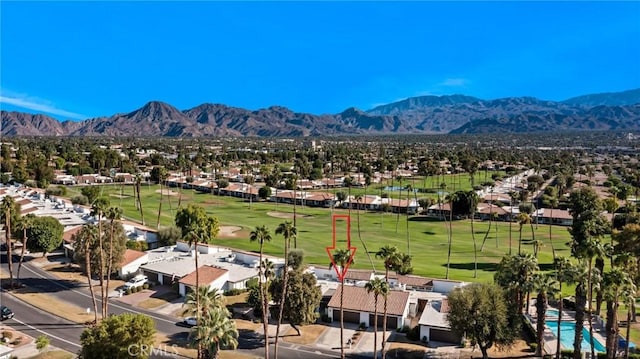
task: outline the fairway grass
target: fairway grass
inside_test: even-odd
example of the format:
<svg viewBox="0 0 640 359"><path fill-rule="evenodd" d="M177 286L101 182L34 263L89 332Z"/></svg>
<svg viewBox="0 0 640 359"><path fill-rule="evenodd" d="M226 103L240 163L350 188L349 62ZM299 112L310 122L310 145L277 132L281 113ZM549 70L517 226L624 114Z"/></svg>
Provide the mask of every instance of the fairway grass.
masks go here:
<svg viewBox="0 0 640 359"><path fill-rule="evenodd" d="M362 269L372 268L367 251L377 272L383 272L382 261L375 258L375 252L384 245L393 245L403 252L411 252L414 274L445 279L448 247L448 222L430 220L420 216L410 216L407 229L407 215L338 209L313 208L297 206L297 247L304 250L306 264L329 266L330 261L325 248L332 245L332 214L351 215L351 243L357 250L353 267ZM214 244L249 251L257 251L260 245L249 241L250 232L257 226L264 225L271 230L272 240L264 245L265 254L282 256L284 239L273 232L281 222L293 217L293 205L268 202L249 203L237 198L200 193L190 190L183 190L181 195L163 196L160 226L172 225L180 197L181 207L193 203L204 207L208 213L218 218L221 225L240 227L233 237L215 239ZM478 251L478 274L474 277L474 250L470 220L459 220L452 223L452 246L449 279L467 281L491 281L497 264L510 248L513 254L518 252L519 225L515 223L493 222L482 253L480 247L488 230L489 221L475 221L474 230ZM136 210L133 198L133 186L116 185L102 186L103 195L110 197L111 205L122 207L125 218L140 222L140 213ZM157 185L143 185L141 192L145 222L148 227L156 228L160 198ZM535 238L542 241L538 256L542 270L550 270L553 261L548 225L534 225ZM567 227L553 226L551 239L558 256L571 257L567 243L571 240ZM531 227L527 225L522 228L522 251L533 253ZM338 223L337 247L346 247L346 228L344 223ZM69 197L79 192L79 187L71 187ZM372 187L368 193L377 193ZM172 192L180 192L175 187Z"/></svg>

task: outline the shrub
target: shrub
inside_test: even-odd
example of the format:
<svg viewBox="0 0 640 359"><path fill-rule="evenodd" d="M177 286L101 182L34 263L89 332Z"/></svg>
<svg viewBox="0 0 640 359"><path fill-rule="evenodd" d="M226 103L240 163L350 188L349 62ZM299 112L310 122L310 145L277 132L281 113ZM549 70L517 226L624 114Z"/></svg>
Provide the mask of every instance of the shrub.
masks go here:
<svg viewBox="0 0 640 359"><path fill-rule="evenodd" d="M50 339L45 335L40 335L36 340L36 346L37 350L42 351L48 347L50 343Z"/></svg>
<svg viewBox="0 0 640 359"><path fill-rule="evenodd" d="M150 281L147 283L148 287L149 288L153 288L155 286L155 282Z"/></svg>
<svg viewBox="0 0 640 359"><path fill-rule="evenodd" d="M410 329L410 327L408 325L404 325L403 327L397 329L397 332L402 333L407 333Z"/></svg>
<svg viewBox="0 0 640 359"><path fill-rule="evenodd" d="M420 339L420 335L419 337L420 331L420 330L419 326L416 326L411 329L412 330L407 331L406 335L407 339L414 341L419 341Z"/></svg>
<svg viewBox="0 0 640 359"><path fill-rule="evenodd" d="M144 283L142 288L146 290L146 289L150 289L148 288L150 287L148 283Z"/></svg>
<svg viewBox="0 0 640 359"><path fill-rule="evenodd" d="M132 292L131 288L127 288L125 292L126 295L130 295Z"/></svg>
<svg viewBox="0 0 640 359"><path fill-rule="evenodd" d="M531 351L535 352L537 348L537 343L529 343L529 344Z"/></svg>
<svg viewBox="0 0 640 359"><path fill-rule="evenodd" d="M573 357L573 350L564 349L562 350L561 351L561 358L564 359L572 359Z"/></svg>
<svg viewBox="0 0 640 359"><path fill-rule="evenodd" d="M365 323L363 322L361 322L359 326L359 330L365 330L367 327Z"/></svg>
<svg viewBox="0 0 640 359"><path fill-rule="evenodd" d="M321 317L321 321L327 323L331 323L331 319L328 314L322 314Z"/></svg>
<svg viewBox="0 0 640 359"><path fill-rule="evenodd" d="M238 295L244 292L243 290L239 289L232 289L225 292L224 293L225 296L233 296Z"/></svg>

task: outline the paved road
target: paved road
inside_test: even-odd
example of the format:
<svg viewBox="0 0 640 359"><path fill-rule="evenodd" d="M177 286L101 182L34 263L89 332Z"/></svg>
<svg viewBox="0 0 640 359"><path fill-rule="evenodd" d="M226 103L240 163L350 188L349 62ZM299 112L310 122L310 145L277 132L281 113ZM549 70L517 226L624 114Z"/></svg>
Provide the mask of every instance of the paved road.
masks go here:
<svg viewBox="0 0 640 359"><path fill-rule="evenodd" d="M5 323L16 326L32 332L36 336L45 333L52 338L52 344L63 349L73 352L77 352L79 348L79 338L84 327L44 312L25 303L2 291L2 304L10 307L16 314L16 318ZM46 293L56 298L79 306L83 308L93 308L92 302L87 285L59 279L34 265L24 262L21 272L21 281L29 287L34 289L41 293ZM149 316L154 320L157 330L171 338L179 339L188 336L188 328L179 325L175 318L158 314L147 310L133 307L123 303L109 301L109 314L120 314L126 312L141 313ZM281 343L279 353L279 357L283 359L295 359L312 358L323 359L340 357L336 352L321 351L311 347ZM252 332L241 332L239 340L239 350L247 354L261 356L264 351L262 341ZM2 270L6 271L6 256L3 252L2 259ZM166 352L164 356L157 354L152 357L157 358L166 357ZM103 304L97 297L99 310Z"/></svg>

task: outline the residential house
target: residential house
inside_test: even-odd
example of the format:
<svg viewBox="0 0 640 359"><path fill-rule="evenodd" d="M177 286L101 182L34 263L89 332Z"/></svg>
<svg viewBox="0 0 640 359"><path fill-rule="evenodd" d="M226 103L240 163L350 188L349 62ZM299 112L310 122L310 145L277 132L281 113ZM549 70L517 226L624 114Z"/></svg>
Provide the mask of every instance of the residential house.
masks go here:
<svg viewBox="0 0 640 359"><path fill-rule="evenodd" d="M343 301L343 322L359 324L363 322L366 327L373 325L376 306L375 305L374 294L368 292L365 288L355 286L339 285L329 301L327 307L329 319L333 320L340 320L340 301L341 291L344 290ZM409 324L408 318L409 312L409 292L393 290L389 292L387 299L387 329L396 329ZM378 319L378 325L382 327L383 323L384 299L379 297L377 305Z"/></svg>
<svg viewBox="0 0 640 359"><path fill-rule="evenodd" d="M199 267L197 271L199 279L199 285L208 287L209 291L216 289L221 292L223 292L227 289L226 284L229 278L229 271L225 269L208 265L204 265ZM196 271L194 271L179 280L179 294L182 296L186 296L187 292L195 289L196 285Z"/></svg>
<svg viewBox="0 0 640 359"><path fill-rule="evenodd" d="M147 263L149 259L149 254L145 252L138 251L130 249L126 249L118 271L119 278L126 278L132 275L137 273L142 265Z"/></svg>
<svg viewBox="0 0 640 359"><path fill-rule="evenodd" d="M449 313L450 307L447 299L444 298L439 300L430 300L425 307L418 323L420 328L420 337L422 341L429 342L434 341L448 343L461 344L462 338L451 330L450 326L447 319L447 313Z"/></svg>

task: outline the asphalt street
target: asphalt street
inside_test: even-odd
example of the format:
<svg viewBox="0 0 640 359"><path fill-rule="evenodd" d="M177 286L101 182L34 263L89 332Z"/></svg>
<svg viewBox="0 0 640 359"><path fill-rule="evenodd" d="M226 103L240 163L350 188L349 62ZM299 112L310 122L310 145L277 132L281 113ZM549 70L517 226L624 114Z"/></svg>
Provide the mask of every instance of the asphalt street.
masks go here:
<svg viewBox="0 0 640 359"><path fill-rule="evenodd" d="M80 336L85 327L40 310L18 299L3 291L0 295L0 303L9 307L14 311L16 317L3 323L32 336L44 334L50 337L54 346L75 353L80 349ZM21 282L38 292L47 294L59 299L76 305L83 308L93 308L92 302L87 285L59 279L51 274L25 261L21 271ZM120 314L125 312L140 313L150 316L154 320L157 330L170 338L178 339L187 337L189 329L179 325L178 321L174 318L131 306L119 302L109 301L109 314ZM339 353L318 350L312 347L296 345L281 342L279 346L279 357L283 359L302 359L306 358L317 359L335 358L339 357ZM262 340L253 332L245 331L240 331L239 344L238 350L250 355L261 356L264 352ZM168 347L165 352L157 352L151 357L155 358L178 357ZM7 272L6 257L3 252L2 259L2 270ZM102 304L97 297L99 311Z"/></svg>

